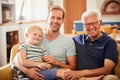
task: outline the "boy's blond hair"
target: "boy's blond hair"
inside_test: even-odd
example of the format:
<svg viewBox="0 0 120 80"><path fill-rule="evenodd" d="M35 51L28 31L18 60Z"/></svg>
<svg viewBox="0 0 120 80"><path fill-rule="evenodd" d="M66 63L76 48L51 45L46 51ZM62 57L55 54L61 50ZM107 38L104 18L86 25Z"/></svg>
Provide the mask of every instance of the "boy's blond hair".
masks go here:
<svg viewBox="0 0 120 80"><path fill-rule="evenodd" d="M43 31L41 27L37 25L31 25L33 26L28 26L25 30L24 35L31 33L32 31L36 29L40 31L41 33L41 35L43 35ZM26 38L26 37L25 36L25 38Z"/></svg>

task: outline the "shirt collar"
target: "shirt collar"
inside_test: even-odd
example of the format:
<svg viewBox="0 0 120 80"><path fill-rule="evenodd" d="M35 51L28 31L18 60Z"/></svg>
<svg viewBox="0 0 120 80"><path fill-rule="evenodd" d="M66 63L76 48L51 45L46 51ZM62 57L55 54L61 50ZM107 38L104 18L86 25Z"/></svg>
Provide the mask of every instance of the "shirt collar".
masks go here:
<svg viewBox="0 0 120 80"><path fill-rule="evenodd" d="M103 32L100 33L104 34L99 38L96 40L94 41L102 42L105 38L105 37L107 34ZM85 41L90 41L90 36L88 34L85 39Z"/></svg>

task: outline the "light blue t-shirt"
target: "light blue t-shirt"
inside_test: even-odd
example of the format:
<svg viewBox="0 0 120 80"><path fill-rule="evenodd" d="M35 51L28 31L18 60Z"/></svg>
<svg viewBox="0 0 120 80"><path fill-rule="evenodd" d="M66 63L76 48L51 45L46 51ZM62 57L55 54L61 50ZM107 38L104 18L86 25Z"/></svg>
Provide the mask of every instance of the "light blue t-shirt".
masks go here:
<svg viewBox="0 0 120 80"><path fill-rule="evenodd" d="M73 38L70 38L61 34L56 38L56 39L51 41L47 40L45 35L44 34L43 39L41 45L46 48L49 54L51 55L55 58L63 62L63 63L67 63L67 58L65 57L70 56L76 55L75 49L75 45L73 40L71 39Z"/></svg>

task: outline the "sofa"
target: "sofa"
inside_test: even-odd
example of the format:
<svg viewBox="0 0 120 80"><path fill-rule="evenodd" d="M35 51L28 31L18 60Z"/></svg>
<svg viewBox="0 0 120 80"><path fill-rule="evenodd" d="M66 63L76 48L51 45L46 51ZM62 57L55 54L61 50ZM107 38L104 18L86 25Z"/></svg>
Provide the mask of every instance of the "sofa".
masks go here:
<svg viewBox="0 0 120 80"><path fill-rule="evenodd" d="M17 52L19 45L18 43L16 46L15 44L12 48L10 53L11 53L10 57L10 61L7 65L0 67L0 80L13 80L11 69L11 64Z"/></svg>
<svg viewBox="0 0 120 80"><path fill-rule="evenodd" d="M1 67L0 68L0 80L13 80L11 69L11 64L17 52L19 45L18 43L17 45L13 46L11 50L10 62L6 65ZM117 75L120 79L120 44L117 44L119 53L118 58L118 63L115 67L115 75Z"/></svg>

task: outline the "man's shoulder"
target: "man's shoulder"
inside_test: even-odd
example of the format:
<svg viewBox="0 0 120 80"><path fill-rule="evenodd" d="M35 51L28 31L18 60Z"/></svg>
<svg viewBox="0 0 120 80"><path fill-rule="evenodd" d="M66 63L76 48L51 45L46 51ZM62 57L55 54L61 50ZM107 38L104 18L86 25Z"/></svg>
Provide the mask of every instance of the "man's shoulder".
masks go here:
<svg viewBox="0 0 120 80"><path fill-rule="evenodd" d="M60 34L60 38L65 40L69 40L72 39L72 38L62 34Z"/></svg>
<svg viewBox="0 0 120 80"><path fill-rule="evenodd" d="M82 39L82 40L86 38L88 35L84 34L79 34L81 35L77 35L73 37L72 36L73 40L77 40Z"/></svg>
<svg viewBox="0 0 120 80"><path fill-rule="evenodd" d="M69 37L65 35L60 35L60 39L59 37L60 41L62 41L64 44L64 42L70 44L70 43L74 43L73 39L71 38L73 37Z"/></svg>
<svg viewBox="0 0 120 80"><path fill-rule="evenodd" d="M102 39L102 40L106 41L110 41L115 42L115 40L111 37L106 34L103 34Z"/></svg>

